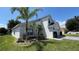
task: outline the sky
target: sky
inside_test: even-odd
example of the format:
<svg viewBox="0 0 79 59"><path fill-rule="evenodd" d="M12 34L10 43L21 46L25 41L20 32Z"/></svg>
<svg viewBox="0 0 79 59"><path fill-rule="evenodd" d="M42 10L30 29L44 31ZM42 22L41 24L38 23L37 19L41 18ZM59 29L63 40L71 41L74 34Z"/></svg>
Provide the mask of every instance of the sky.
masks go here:
<svg viewBox="0 0 79 59"><path fill-rule="evenodd" d="M43 16L51 15L53 20L57 21L57 23L58 21L61 27L65 27L65 24L67 20L74 17L75 16L79 16L79 8L77 7L42 7L42 11L39 11L38 14L38 18L45 17ZM13 15L11 12L11 8L9 7L0 7L0 27L5 27L6 29L8 21L8 20L12 19L16 19L16 16L20 14L17 12L16 11ZM35 17L31 18L33 19L29 19L32 20L37 18Z"/></svg>

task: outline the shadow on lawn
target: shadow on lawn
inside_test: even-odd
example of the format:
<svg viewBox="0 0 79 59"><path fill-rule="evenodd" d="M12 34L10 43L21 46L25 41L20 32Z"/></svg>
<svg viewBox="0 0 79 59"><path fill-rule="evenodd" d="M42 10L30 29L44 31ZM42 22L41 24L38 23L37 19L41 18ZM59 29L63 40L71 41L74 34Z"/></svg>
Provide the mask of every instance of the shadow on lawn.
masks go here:
<svg viewBox="0 0 79 59"><path fill-rule="evenodd" d="M26 48L28 48L34 45L36 47L36 51L43 51L45 45L46 46L49 42L50 44L57 43L55 41L43 40L35 40L31 45Z"/></svg>

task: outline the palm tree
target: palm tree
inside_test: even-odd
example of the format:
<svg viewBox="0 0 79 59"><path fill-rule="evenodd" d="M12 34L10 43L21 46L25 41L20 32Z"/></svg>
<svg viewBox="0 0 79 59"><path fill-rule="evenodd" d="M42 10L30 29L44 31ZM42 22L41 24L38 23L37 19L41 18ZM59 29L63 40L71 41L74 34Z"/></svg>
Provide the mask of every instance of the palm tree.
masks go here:
<svg viewBox="0 0 79 59"><path fill-rule="evenodd" d="M37 39L37 40L45 38L44 37L42 31L43 33L43 27L40 23L40 25L35 23L31 23L30 25L35 31L36 29L36 33L37 37L36 35Z"/></svg>
<svg viewBox="0 0 79 59"><path fill-rule="evenodd" d="M34 16L36 15L37 16L38 11L42 10L38 8L36 8L32 10L31 11L29 7L13 7L12 6L11 11L13 14L16 10L17 11L21 14L15 18L18 19L22 19L26 21L26 34L28 30L28 20Z"/></svg>

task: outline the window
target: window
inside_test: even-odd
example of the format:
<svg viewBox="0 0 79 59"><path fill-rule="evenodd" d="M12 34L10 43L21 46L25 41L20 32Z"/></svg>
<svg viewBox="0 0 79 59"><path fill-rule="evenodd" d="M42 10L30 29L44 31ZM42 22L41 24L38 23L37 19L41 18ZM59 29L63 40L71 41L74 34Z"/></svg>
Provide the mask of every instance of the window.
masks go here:
<svg viewBox="0 0 79 59"><path fill-rule="evenodd" d="M28 35L33 35L33 29L31 28L29 28L28 33Z"/></svg>
<svg viewBox="0 0 79 59"><path fill-rule="evenodd" d="M33 35L33 32L28 32L28 35Z"/></svg>
<svg viewBox="0 0 79 59"><path fill-rule="evenodd" d="M49 25L53 25L54 24L53 20L48 19L48 23Z"/></svg>
<svg viewBox="0 0 79 59"><path fill-rule="evenodd" d="M50 18L48 21L49 25L50 23Z"/></svg>
<svg viewBox="0 0 79 59"><path fill-rule="evenodd" d="M29 35L33 35L33 32L29 32Z"/></svg>

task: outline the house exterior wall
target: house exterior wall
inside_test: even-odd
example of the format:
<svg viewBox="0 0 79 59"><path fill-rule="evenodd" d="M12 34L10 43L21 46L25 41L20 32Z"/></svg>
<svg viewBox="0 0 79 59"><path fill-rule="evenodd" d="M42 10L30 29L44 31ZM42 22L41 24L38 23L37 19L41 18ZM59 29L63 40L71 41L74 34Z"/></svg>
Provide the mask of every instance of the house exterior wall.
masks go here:
<svg viewBox="0 0 79 59"><path fill-rule="evenodd" d="M43 18L42 20L35 22L37 24L38 26L38 24L43 26L43 28L42 32L46 38L54 39L53 38L53 33L56 32L57 32L57 36L61 35L60 34L60 28L58 23L56 22L54 22L54 24L49 26L48 20L49 22L49 20L53 21L51 17L45 17L47 18ZM17 38L17 39L22 37L24 33L25 35L26 31L26 27L25 29L26 25L24 24L22 24L16 28L12 30L12 35ZM37 35L37 33L35 29L32 30L35 32L33 32L36 37Z"/></svg>
<svg viewBox="0 0 79 59"><path fill-rule="evenodd" d="M12 36L13 36L18 39L22 37L24 33L25 35L26 31L25 26L26 25L22 24L20 26L12 30Z"/></svg>
<svg viewBox="0 0 79 59"><path fill-rule="evenodd" d="M60 28L58 23L56 22L53 23L55 24L48 26L48 21L49 19L52 20L52 19L48 17L48 18L45 18L48 20L43 21L43 26L45 30L46 35L45 33L47 39L48 38L53 39L54 37L53 36L53 32L57 32L57 35L59 38L60 34Z"/></svg>
<svg viewBox="0 0 79 59"><path fill-rule="evenodd" d="M21 24L20 28L20 32L21 36L24 34L26 34L26 24Z"/></svg>
<svg viewBox="0 0 79 59"><path fill-rule="evenodd" d="M20 27L17 28L13 30L12 31L12 36L13 36L18 39L19 37L20 39Z"/></svg>
<svg viewBox="0 0 79 59"><path fill-rule="evenodd" d="M48 26L48 20L47 20L43 22L44 30L45 28L46 38L53 38L53 37L52 33L53 35L52 31L49 31Z"/></svg>
<svg viewBox="0 0 79 59"><path fill-rule="evenodd" d="M58 23L56 21L55 24L52 26L56 29L53 30L56 31L59 37L60 35L60 27Z"/></svg>
<svg viewBox="0 0 79 59"><path fill-rule="evenodd" d="M46 34L45 29L43 25L43 21L38 21L37 20L36 25L41 25L42 27L42 33L45 38L46 36ZM37 33L35 29L34 30L35 36L37 36Z"/></svg>
<svg viewBox="0 0 79 59"><path fill-rule="evenodd" d="M61 30L63 36L65 34L65 30Z"/></svg>

